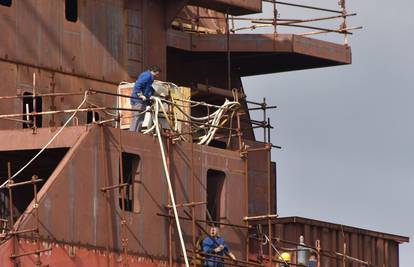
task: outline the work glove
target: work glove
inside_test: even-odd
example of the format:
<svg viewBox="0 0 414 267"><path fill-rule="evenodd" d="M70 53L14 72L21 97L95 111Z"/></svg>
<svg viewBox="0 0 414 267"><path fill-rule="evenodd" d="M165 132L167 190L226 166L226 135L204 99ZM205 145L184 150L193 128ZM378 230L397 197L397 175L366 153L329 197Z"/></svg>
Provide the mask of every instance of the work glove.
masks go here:
<svg viewBox="0 0 414 267"><path fill-rule="evenodd" d="M216 253L220 253L219 252L223 251L224 247L223 245L219 245L218 247L214 249L215 254Z"/></svg>

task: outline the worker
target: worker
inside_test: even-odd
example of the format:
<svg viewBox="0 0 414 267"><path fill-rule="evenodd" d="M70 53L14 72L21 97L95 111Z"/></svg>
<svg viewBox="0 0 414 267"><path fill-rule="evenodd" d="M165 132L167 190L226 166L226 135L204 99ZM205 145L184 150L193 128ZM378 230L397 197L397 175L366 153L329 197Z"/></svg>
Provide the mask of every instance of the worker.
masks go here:
<svg viewBox="0 0 414 267"><path fill-rule="evenodd" d="M318 260L317 259L317 254L313 252L312 252L309 257L308 264L309 267L317 267Z"/></svg>
<svg viewBox="0 0 414 267"><path fill-rule="evenodd" d="M141 73L137 79L135 83L132 91L130 100L131 104L131 108L136 110L132 112L132 119L130 127L130 131L140 131L141 127L144 117L144 112L150 105L150 99L154 93L154 89L152 88L152 84L155 78L159 76L161 71L161 68L155 65L147 70Z"/></svg>
<svg viewBox="0 0 414 267"><path fill-rule="evenodd" d="M297 247L297 263L300 264L305 265L305 267L308 263L308 259L309 249L308 246L307 248L304 242L304 236L302 235L300 235L299 240L299 244Z"/></svg>
<svg viewBox="0 0 414 267"><path fill-rule="evenodd" d="M230 252L228 247L223 238L219 237L218 230L216 227L212 226L210 229L210 235L203 240L202 247L204 253L208 254L204 262L204 266L213 267L224 267L224 259L220 257L227 255L232 259L237 260L233 253ZM217 257L213 255L221 256Z"/></svg>
<svg viewBox="0 0 414 267"><path fill-rule="evenodd" d="M281 262L280 267L287 267L291 266L289 264L291 261L291 257L290 253L286 252L284 252L280 254L279 259Z"/></svg>

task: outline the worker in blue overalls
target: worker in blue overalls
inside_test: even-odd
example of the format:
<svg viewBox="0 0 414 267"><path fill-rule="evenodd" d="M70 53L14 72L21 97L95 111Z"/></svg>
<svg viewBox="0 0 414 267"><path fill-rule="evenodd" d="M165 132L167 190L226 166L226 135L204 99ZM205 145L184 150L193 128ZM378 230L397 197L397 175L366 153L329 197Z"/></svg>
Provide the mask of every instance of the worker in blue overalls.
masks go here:
<svg viewBox="0 0 414 267"><path fill-rule="evenodd" d="M132 119L130 127L130 131L140 131L142 123L144 119L144 113L147 108L150 104L150 97L154 94L154 90L152 86L154 79L159 76L161 71L160 67L156 66L151 66L148 70L141 73L137 79L131 94L130 102L131 104L131 108L136 110L132 112Z"/></svg>
<svg viewBox="0 0 414 267"><path fill-rule="evenodd" d="M203 240L202 245L203 252L207 254L204 262L204 266L213 267L224 267L224 262L222 256L228 255L231 259L236 260L235 256L230 252L228 247L223 238L218 235L218 229L213 226L210 229L210 236L208 236ZM221 257L216 257L215 255L219 256Z"/></svg>

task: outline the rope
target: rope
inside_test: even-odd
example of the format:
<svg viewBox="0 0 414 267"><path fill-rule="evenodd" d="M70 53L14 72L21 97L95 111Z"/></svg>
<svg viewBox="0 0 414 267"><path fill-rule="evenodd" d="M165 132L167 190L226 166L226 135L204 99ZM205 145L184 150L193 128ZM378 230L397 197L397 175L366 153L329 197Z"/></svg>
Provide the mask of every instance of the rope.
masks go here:
<svg viewBox="0 0 414 267"><path fill-rule="evenodd" d="M189 267L189 264L186 250L184 241L177 210L174 196L169 173L168 166L167 166L165 154L159 127L158 120L159 105L159 101L156 101L155 108L154 123L159 143L161 152L164 169L165 175L167 182L174 214L174 216L178 232L182 250L184 257L186 267Z"/></svg>
<svg viewBox="0 0 414 267"><path fill-rule="evenodd" d="M198 137L198 144L208 145L214 137L215 134L220 127L226 123L227 119L223 120L223 116L228 112L231 112L231 116L230 119L232 120L235 110L239 108L240 104L236 101L230 101L226 99L223 105L219 106L219 108L213 113L203 117L195 117L188 114L175 103L175 101L169 101L158 97L153 96L150 98L154 101L153 108L153 114L158 120L158 114L160 113L160 109L168 123L171 130L175 132L179 132L178 126L178 122L177 113L173 112L174 117L174 121L171 121L165 109L164 110L163 101L172 104L180 112L186 117L193 121L202 122L207 125L193 127L197 130L203 129L207 132L202 136ZM154 130L154 125L142 133L147 134ZM207 126L210 125L211 127Z"/></svg>
<svg viewBox="0 0 414 267"><path fill-rule="evenodd" d="M86 101L89 93L89 90L87 90L86 92L85 90L84 98L80 104L74 112L65 123L59 130L50 140L46 145L44 145L42 149L27 163L10 178L11 179L15 178L18 175L34 161L60 134L63 130L75 116L80 108L83 106ZM0 184L0 189L4 188L9 181L10 180L6 180L1 186Z"/></svg>

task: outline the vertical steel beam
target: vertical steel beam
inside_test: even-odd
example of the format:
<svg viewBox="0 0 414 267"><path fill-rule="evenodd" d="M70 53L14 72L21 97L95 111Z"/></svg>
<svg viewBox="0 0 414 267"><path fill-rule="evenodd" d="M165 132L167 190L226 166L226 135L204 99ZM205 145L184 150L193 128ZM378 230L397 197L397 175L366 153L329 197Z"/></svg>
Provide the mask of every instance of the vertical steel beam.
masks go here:
<svg viewBox="0 0 414 267"><path fill-rule="evenodd" d="M111 216L110 211L111 213L110 192L106 190L103 193L106 201L106 205L107 207L105 211L107 219L106 250L107 267L110 267L110 246L111 220ZM109 179L108 174L108 170L106 162L105 149L104 131L104 127L102 125L100 133L101 135L100 142L100 162L101 162L103 166L102 165L101 171L103 172L104 186L107 187L109 186L108 179Z"/></svg>
<svg viewBox="0 0 414 267"><path fill-rule="evenodd" d="M126 215L125 217L126 211L125 205L126 197L126 186L123 186L120 188L121 192L121 230L121 244L123 253L123 257L122 261L124 267L128 267L128 240L127 236ZM118 142L119 164L119 169L120 167L119 173L120 177L119 178L119 182L120 184L124 184L123 166L122 149L122 131L120 126L118 132L119 133L118 138ZM92 115L94 116L94 112Z"/></svg>
<svg viewBox="0 0 414 267"><path fill-rule="evenodd" d="M40 257L40 250L41 252L40 243L40 227L39 210L37 192L37 185L36 180L38 180L38 176L37 175L33 175L32 178L33 187L34 199L34 209L36 220L36 232L35 230L36 238L36 247L37 247L35 255L36 255L36 260L35 264L36 266L40 266L42 265Z"/></svg>
<svg viewBox="0 0 414 267"><path fill-rule="evenodd" d="M195 267L197 266L196 261L197 257L196 252L196 232L195 205L191 205L192 225L192 232L193 254L193 266ZM191 203L195 203L195 185L194 164L194 144L195 143L191 142L191 160L190 165L191 185Z"/></svg>
<svg viewBox="0 0 414 267"><path fill-rule="evenodd" d="M32 113L33 113L37 112L36 101L36 74L34 71L33 76L33 81L32 96L32 100L33 108ZM37 132L37 116L33 115L32 114L33 122L32 128L33 130L33 134L36 134Z"/></svg>
<svg viewBox="0 0 414 267"><path fill-rule="evenodd" d="M8 174L8 183L9 203L9 211L10 231L14 233L14 222L13 205L13 201L12 186L13 182L11 172L11 164L10 160L7 164ZM12 254L10 255L16 255L17 253L17 243L16 236L12 234L11 240L12 238ZM17 260L16 258L12 258L13 264L13 266L17 267L18 265Z"/></svg>
<svg viewBox="0 0 414 267"><path fill-rule="evenodd" d="M230 42L230 35L229 16L229 12L227 9L226 16L226 37L227 47L226 45L227 53L227 76L228 90L231 91L232 84L231 83L231 61Z"/></svg>

